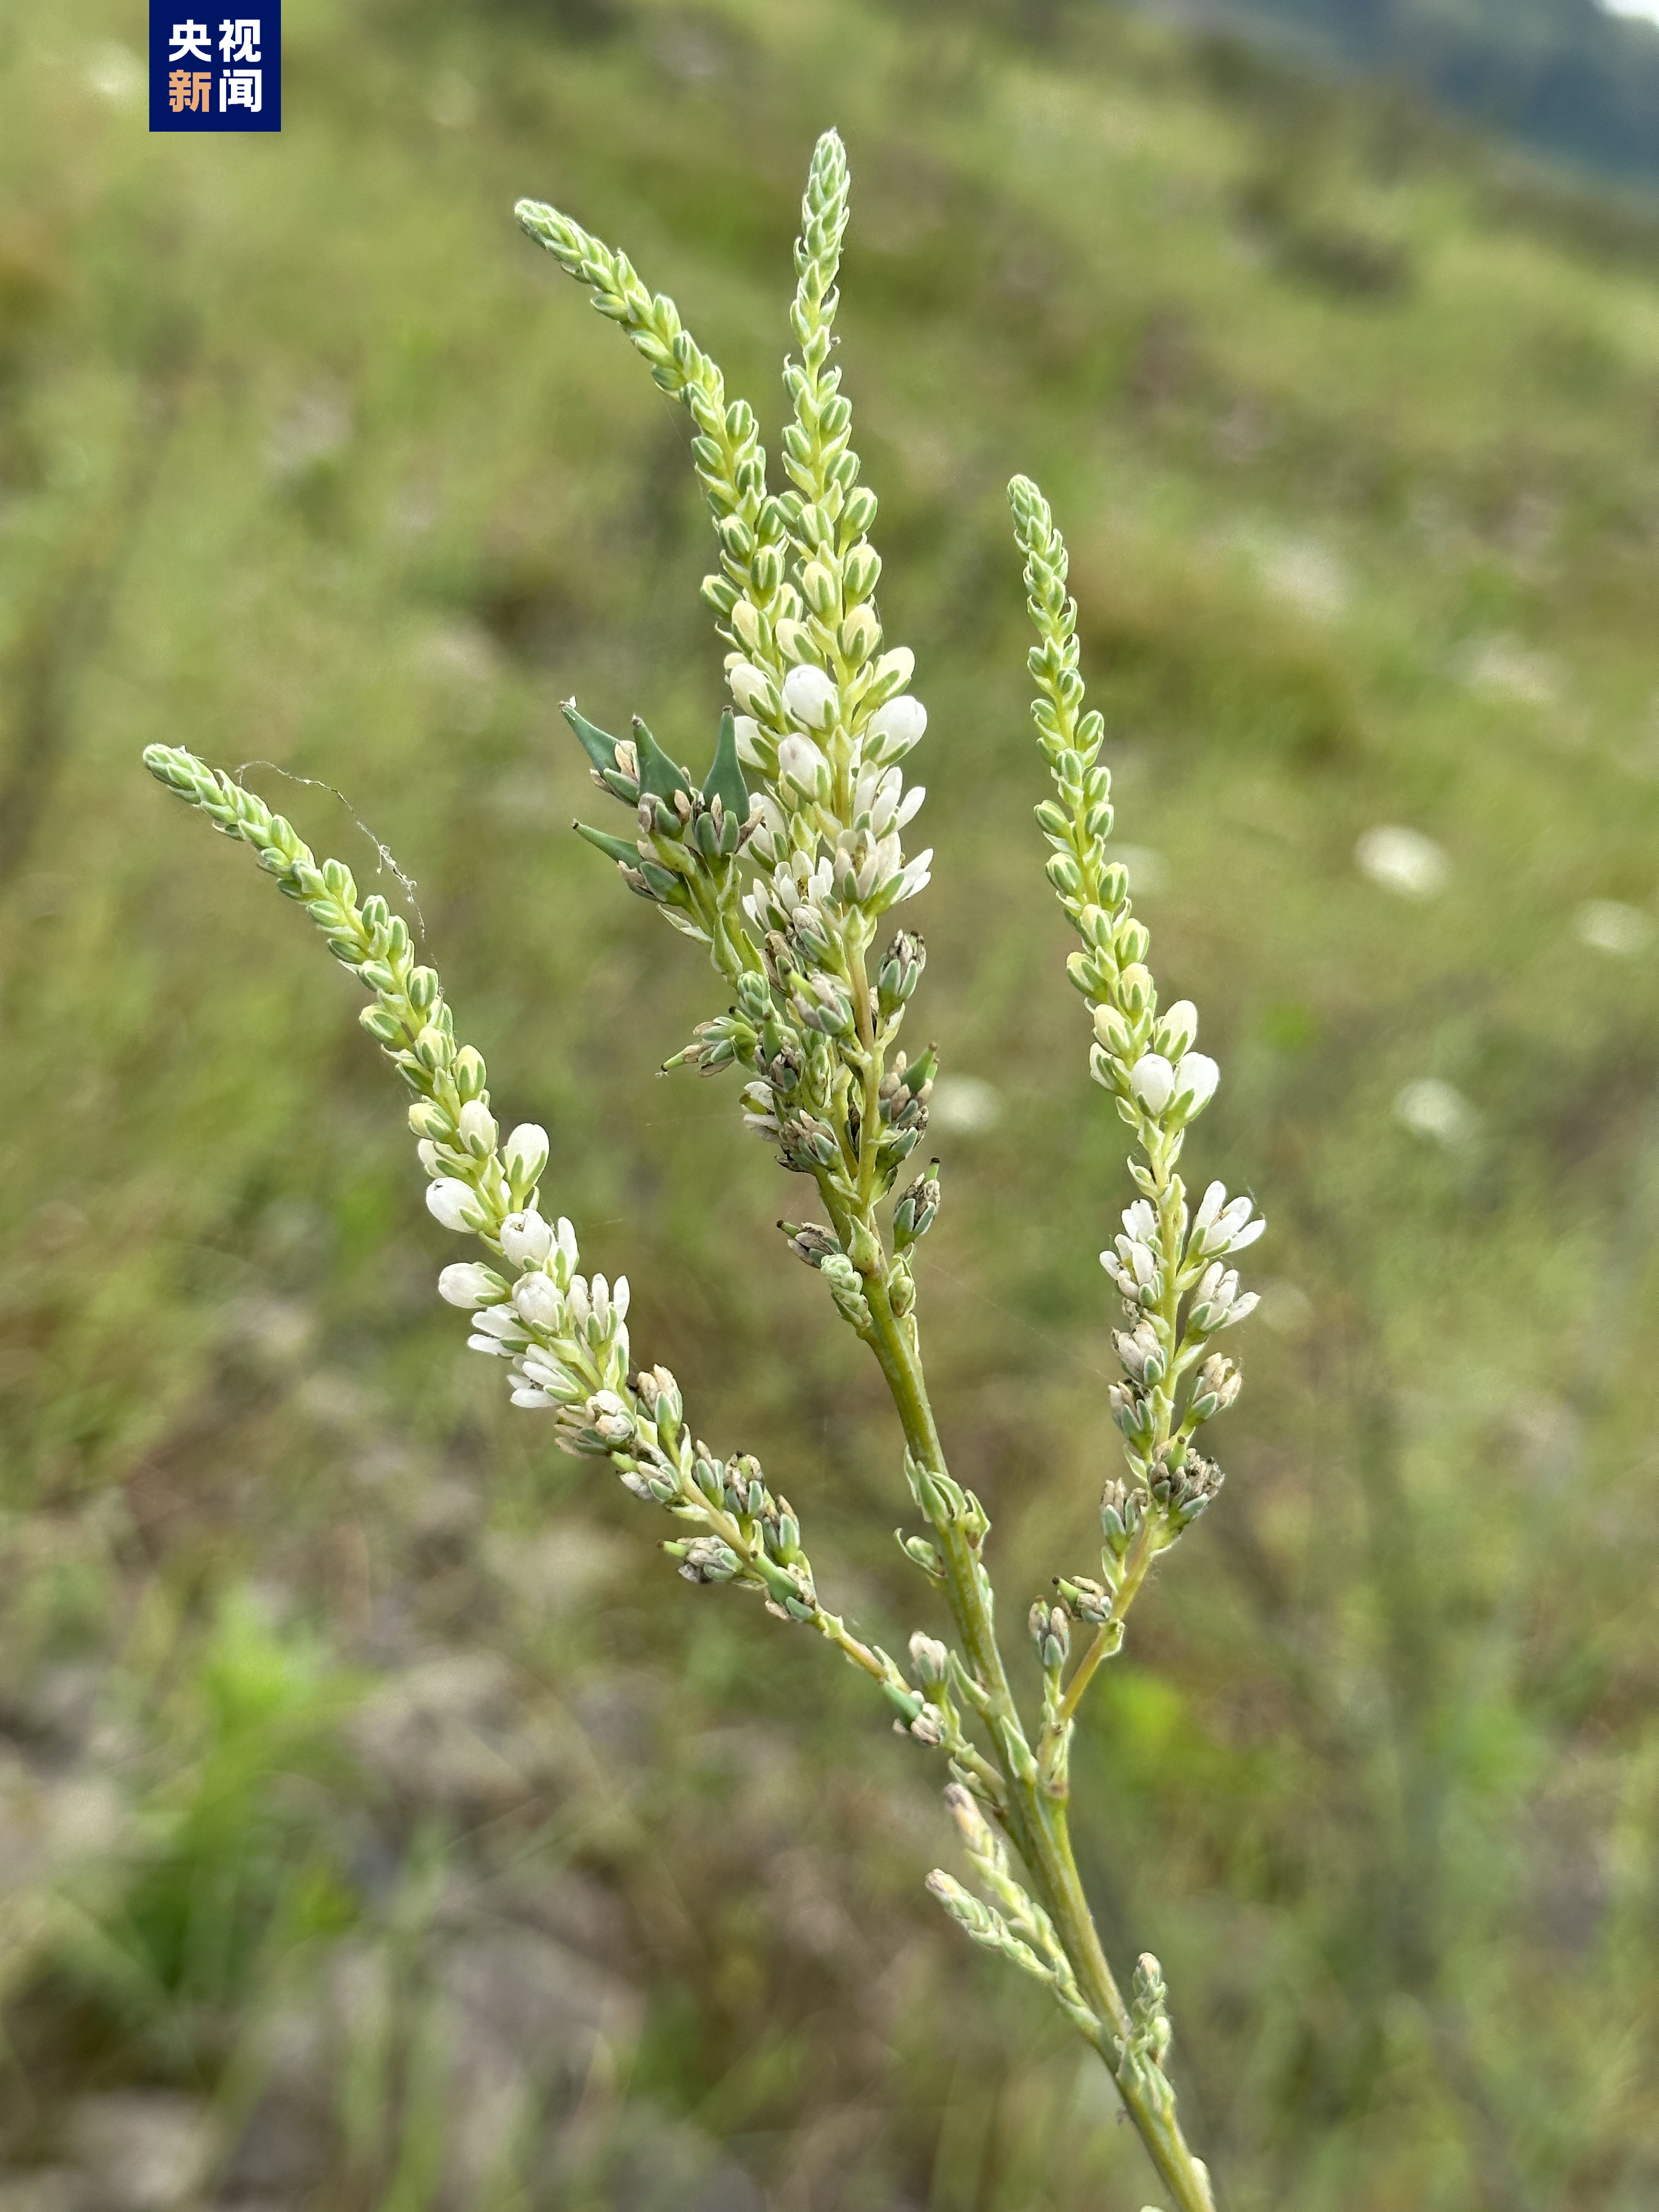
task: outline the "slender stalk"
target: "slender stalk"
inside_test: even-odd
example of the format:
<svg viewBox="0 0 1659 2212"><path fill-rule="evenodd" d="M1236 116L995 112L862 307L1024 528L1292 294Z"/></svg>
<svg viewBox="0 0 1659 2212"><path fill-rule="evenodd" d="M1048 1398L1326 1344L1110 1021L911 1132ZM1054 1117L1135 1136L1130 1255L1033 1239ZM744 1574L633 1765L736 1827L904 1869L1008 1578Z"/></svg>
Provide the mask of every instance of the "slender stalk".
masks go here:
<svg viewBox="0 0 1659 2212"><path fill-rule="evenodd" d="M1182 2212L1216 2212L1206 2167L1188 2146L1162 2075L1146 2076L1127 2053L1133 2027L1131 2014L1104 1954L1072 1850L1064 1802L1043 1790L997 1644L988 1586L959 1522L942 1516L933 1521L945 1567L945 1590L955 1626L974 1675L988 1697L1000 1764L1007 1786L1009 1827L1046 1911L1054 1923L1086 1998L1103 2024L1097 2044L1158 2171ZM928 1397L921 1357L877 1280L866 1289L873 1322L872 1345L891 1394L910 1453L930 1474L948 1479L948 1469Z"/></svg>

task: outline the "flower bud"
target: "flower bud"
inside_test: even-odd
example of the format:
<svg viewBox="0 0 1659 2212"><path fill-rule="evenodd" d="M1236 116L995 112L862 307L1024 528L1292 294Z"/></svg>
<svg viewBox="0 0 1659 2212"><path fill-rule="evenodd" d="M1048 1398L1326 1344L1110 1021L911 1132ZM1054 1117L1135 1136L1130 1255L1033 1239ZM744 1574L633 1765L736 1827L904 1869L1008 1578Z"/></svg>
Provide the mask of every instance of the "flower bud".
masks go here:
<svg viewBox="0 0 1659 2212"><path fill-rule="evenodd" d="M890 650L878 659L873 672L874 684L885 691L898 691L909 682L915 668L915 656L909 647L901 646Z"/></svg>
<svg viewBox="0 0 1659 2212"><path fill-rule="evenodd" d="M872 608L866 603L860 603L850 610L840 626L839 640L843 655L855 665L867 659L881 640L880 626Z"/></svg>
<svg viewBox="0 0 1659 2212"><path fill-rule="evenodd" d="M527 1324L551 1332L557 1328L564 1318L564 1302L553 1281L544 1273L533 1272L524 1274L512 1290L512 1303L520 1317Z"/></svg>
<svg viewBox="0 0 1659 2212"><path fill-rule="evenodd" d="M943 1643L918 1631L910 1638L909 1649L913 1668L917 1680L924 1688L936 1688L945 1681L948 1667L948 1650Z"/></svg>
<svg viewBox="0 0 1659 2212"><path fill-rule="evenodd" d="M1215 1060L1204 1054L1188 1051L1182 1058L1173 1073L1173 1091L1182 1105L1184 1118L1191 1118L1201 1111L1216 1092L1220 1071Z"/></svg>
<svg viewBox="0 0 1659 2212"><path fill-rule="evenodd" d="M907 750L920 740L926 729L927 718L924 705L912 695L902 694L877 710L867 726L867 736L882 740L884 746L896 747L901 751Z"/></svg>
<svg viewBox="0 0 1659 2212"><path fill-rule="evenodd" d="M764 715L771 710L774 696L770 682L763 672L746 660L738 659L728 670L728 683L733 697L739 708L748 714Z"/></svg>
<svg viewBox="0 0 1659 2212"><path fill-rule="evenodd" d="M792 668L783 683L783 701L787 713L804 729L822 731L831 726L840 708L839 694L833 681L825 672L808 661Z"/></svg>
<svg viewBox="0 0 1659 2212"><path fill-rule="evenodd" d="M1170 1006L1165 1012L1158 1026L1157 1040L1159 1048L1173 1060L1178 1060L1190 1050L1198 1032L1198 1012L1191 1001L1183 1000Z"/></svg>
<svg viewBox="0 0 1659 2212"><path fill-rule="evenodd" d="M1139 1060L1132 1072L1130 1080L1132 1092L1147 1113L1154 1116L1163 1113L1175 1091L1176 1073L1167 1059L1157 1053L1147 1053Z"/></svg>
<svg viewBox="0 0 1659 2212"><path fill-rule="evenodd" d="M481 1228L484 1218L473 1187L456 1178L441 1177L428 1184L425 1199L430 1213L445 1227L458 1232Z"/></svg>
<svg viewBox="0 0 1659 2212"><path fill-rule="evenodd" d="M734 717L734 732L736 748L739 761L746 766L757 767L762 765L759 746L760 725L751 714L743 714Z"/></svg>
<svg viewBox="0 0 1659 2212"><path fill-rule="evenodd" d="M553 1233L549 1224L533 1209L509 1214L501 1227L500 1238L503 1254L512 1264L520 1267L538 1267L546 1259L553 1243Z"/></svg>
<svg viewBox="0 0 1659 2212"><path fill-rule="evenodd" d="M477 1158L486 1158L494 1149L498 1133L497 1123L480 1099L471 1098L462 1106L458 1121L458 1128L462 1146Z"/></svg>
<svg viewBox="0 0 1659 2212"><path fill-rule="evenodd" d="M829 799L830 786L830 763L817 744L810 738L793 732L781 740L778 749L779 776L807 797L823 800Z"/></svg>
<svg viewBox="0 0 1659 2212"><path fill-rule="evenodd" d="M438 1279L439 1294L447 1304L469 1311L500 1298L506 1288L500 1277L485 1266L471 1262L453 1264L443 1268Z"/></svg>
<svg viewBox="0 0 1659 2212"><path fill-rule="evenodd" d="M1096 1036L1103 1049L1120 1059L1127 1059L1133 1050L1133 1040L1130 1027L1120 1012L1109 1005L1103 1003L1095 1007L1092 1018Z"/></svg>
<svg viewBox="0 0 1659 2212"><path fill-rule="evenodd" d="M542 1173L550 1151L547 1131L538 1124L526 1123L516 1126L508 1135L504 1149L504 1160L509 1179L522 1189L533 1186Z"/></svg>

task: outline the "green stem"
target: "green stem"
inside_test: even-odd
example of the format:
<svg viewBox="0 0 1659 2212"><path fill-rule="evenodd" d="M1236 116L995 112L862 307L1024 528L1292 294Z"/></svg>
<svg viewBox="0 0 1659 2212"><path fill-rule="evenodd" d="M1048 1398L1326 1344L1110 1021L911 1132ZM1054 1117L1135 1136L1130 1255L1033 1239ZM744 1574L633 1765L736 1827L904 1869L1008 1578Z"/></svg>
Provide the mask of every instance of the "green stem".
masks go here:
<svg viewBox="0 0 1659 2212"><path fill-rule="evenodd" d="M976 1558L960 1524L948 1516L933 1523L945 1568L945 1586L955 1626L969 1668L988 1697L1008 1796L1011 1834L1066 1949L1085 1999L1103 2025L1097 2044L1159 2174L1172 2194L1176 2212L1216 2212L1206 2170L1186 2144L1168 2089L1119 2056L1116 2045L1128 2045L1131 2017L1101 1945L1072 1850L1064 1803L1044 1793L1029 1750L1018 1764L1005 1747L1005 1738L1024 1750L1027 1742L996 1639L988 1592ZM929 1474L948 1477L918 1352L890 1307L884 1281L871 1277L866 1285L873 1322L872 1341L913 1457Z"/></svg>

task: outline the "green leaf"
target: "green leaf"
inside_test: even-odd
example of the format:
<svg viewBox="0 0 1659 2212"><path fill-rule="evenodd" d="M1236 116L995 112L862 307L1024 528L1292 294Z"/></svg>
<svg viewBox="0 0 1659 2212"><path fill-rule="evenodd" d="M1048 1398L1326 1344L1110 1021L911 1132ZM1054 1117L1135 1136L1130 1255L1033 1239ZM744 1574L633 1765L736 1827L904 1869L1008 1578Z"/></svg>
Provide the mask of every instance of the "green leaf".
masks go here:
<svg viewBox="0 0 1659 2212"><path fill-rule="evenodd" d="M586 841L618 863L637 872L641 865L636 845L578 822L572 825Z"/></svg>
<svg viewBox="0 0 1659 2212"><path fill-rule="evenodd" d="M724 809L741 823L748 818L749 798L737 752L733 717L729 708L722 713L714 757L701 793L706 802L719 798Z"/></svg>
<svg viewBox="0 0 1659 2212"><path fill-rule="evenodd" d="M674 763L658 744L646 724L636 715L632 720L632 731L640 757L641 789L671 801L676 791L688 789L689 779L686 771Z"/></svg>

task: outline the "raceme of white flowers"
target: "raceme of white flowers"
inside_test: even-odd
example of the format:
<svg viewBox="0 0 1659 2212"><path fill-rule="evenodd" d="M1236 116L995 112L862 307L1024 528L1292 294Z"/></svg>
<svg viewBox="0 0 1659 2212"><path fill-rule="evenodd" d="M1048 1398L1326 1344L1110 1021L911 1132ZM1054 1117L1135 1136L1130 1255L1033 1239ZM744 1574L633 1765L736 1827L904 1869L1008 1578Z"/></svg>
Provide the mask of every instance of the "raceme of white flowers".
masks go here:
<svg viewBox="0 0 1659 2212"><path fill-rule="evenodd" d="M1036 811L1050 848L1047 872L1080 941L1067 966L1091 1018L1091 1068L1131 1132L1136 1198L1102 1261L1124 1316L1115 1341L1122 1378L1107 1395L1127 1460L1102 1496L1100 1573L1059 1575L1029 1620L1041 1681L1041 1717L1027 1723L995 1633L983 1506L950 1476L921 1367L914 1258L941 1203L938 1163L900 1180L927 1128L936 1056L897 1043L927 959L921 938L902 927L878 951L883 918L927 884L932 852L907 855L902 841L924 800L904 767L928 726L908 648L886 643L877 605L876 497L862 483L832 347L848 173L833 131L815 149L797 246L781 489L771 489L754 412L626 259L550 206L520 202L519 222L581 282L693 419L692 456L714 519L719 562L702 587L723 639L730 700L701 778L637 718L616 738L569 702L564 710L599 787L627 811L625 830L581 829L635 891L705 947L730 996L668 1065L740 1075L739 1117L814 1189L828 1220L781 1223L792 1251L823 1276L836 1310L874 1351L901 1419L908 1490L927 1527L899 1540L948 1612L952 1641L918 1630L905 1668L821 1603L795 1510L747 1455L720 1455L691 1432L673 1376L633 1353L626 1279L583 1273L572 1224L543 1204L548 1133L529 1121L501 1133L480 1054L459 1042L441 984L383 897L360 900L349 868L314 855L258 798L185 750L150 747L150 771L256 855L371 995L361 1019L404 1078L432 1218L485 1250L441 1270L440 1296L468 1316L469 1346L500 1363L514 1407L550 1415L562 1446L607 1461L635 1498L669 1510L683 1530L664 1546L687 1580L750 1588L781 1620L813 1626L882 1687L901 1731L946 1760L950 1804L979 1893L937 1871L929 1887L967 1934L1033 1973L1103 2057L1180 2212L1213 2212L1206 2171L1184 2142L1165 2065L1171 2037L1160 1969L1144 1956L1122 1994L1096 1934L1068 1840L1068 1759L1077 1708L1097 1668L1121 1646L1127 1612L1151 1566L1214 1498L1223 1477L1194 1440L1239 1393L1238 1368L1213 1342L1255 1307L1232 1261L1262 1232L1250 1201L1212 1182L1191 1206L1176 1165L1221 1077L1187 1000L1162 1009L1125 866L1107 848L1114 823L1100 714L1085 711L1064 544L1036 488L1017 477L1009 492L1035 628L1033 716L1054 791Z"/></svg>

